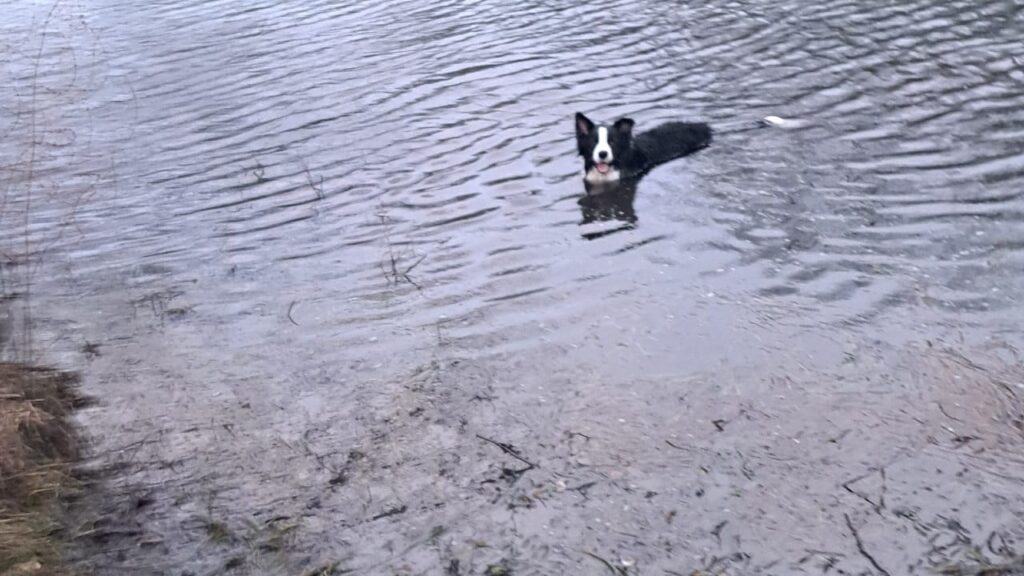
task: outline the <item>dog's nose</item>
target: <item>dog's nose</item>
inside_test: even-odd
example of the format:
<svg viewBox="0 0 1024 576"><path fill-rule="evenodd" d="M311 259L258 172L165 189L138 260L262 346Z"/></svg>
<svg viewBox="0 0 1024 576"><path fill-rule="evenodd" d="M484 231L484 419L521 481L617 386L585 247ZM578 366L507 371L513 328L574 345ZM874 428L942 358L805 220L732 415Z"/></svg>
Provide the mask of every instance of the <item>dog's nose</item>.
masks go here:
<svg viewBox="0 0 1024 576"><path fill-rule="evenodd" d="M599 159L603 159L602 160L607 158L608 154L606 151L599 151L598 155Z"/></svg>

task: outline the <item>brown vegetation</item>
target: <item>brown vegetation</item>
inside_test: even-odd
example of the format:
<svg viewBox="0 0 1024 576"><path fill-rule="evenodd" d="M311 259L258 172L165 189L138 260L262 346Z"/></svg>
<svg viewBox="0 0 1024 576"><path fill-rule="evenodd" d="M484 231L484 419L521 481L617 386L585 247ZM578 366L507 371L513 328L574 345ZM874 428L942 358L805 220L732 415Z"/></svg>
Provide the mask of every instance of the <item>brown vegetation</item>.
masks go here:
<svg viewBox="0 0 1024 576"><path fill-rule="evenodd" d="M70 466L78 454L78 440L68 421L69 415L76 403L73 387L75 378L65 373L0 362L0 576L67 574L61 565L59 547L53 536L57 528L55 519L60 499L70 488Z"/></svg>

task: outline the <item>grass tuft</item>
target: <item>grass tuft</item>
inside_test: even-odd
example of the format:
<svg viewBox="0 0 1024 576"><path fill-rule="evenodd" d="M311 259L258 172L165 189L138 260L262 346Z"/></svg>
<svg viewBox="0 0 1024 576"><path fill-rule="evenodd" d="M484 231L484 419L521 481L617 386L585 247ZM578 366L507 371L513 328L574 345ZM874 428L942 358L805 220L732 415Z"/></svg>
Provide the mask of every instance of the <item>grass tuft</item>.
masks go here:
<svg viewBox="0 0 1024 576"><path fill-rule="evenodd" d="M78 402L74 391L75 378L65 373L0 362L0 576L20 574L49 575L62 575L70 573L62 566L59 542L54 536L59 527L55 519L59 509L60 500L72 489L71 466L79 454L79 441L69 422L70 414Z"/></svg>

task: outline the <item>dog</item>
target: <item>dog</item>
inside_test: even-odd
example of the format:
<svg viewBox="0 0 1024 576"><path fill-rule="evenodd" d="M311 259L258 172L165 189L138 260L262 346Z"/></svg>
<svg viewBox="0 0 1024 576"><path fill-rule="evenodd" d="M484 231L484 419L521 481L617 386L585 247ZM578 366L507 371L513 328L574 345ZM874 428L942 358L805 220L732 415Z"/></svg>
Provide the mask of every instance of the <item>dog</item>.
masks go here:
<svg viewBox="0 0 1024 576"><path fill-rule="evenodd" d="M620 117L612 126L596 125L582 113L577 112L575 118L575 128L578 150L584 161L584 180L591 184L606 184L628 179L637 181L656 166L690 154L708 146L712 138L712 130L708 124L700 123L668 122L633 137L634 120Z"/></svg>

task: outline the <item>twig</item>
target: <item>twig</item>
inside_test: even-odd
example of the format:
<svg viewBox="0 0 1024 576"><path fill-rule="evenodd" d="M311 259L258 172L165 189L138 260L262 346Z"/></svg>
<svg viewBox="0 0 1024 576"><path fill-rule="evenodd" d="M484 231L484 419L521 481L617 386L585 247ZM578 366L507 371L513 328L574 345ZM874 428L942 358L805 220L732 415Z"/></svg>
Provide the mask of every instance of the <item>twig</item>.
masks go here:
<svg viewBox="0 0 1024 576"><path fill-rule="evenodd" d="M860 554L869 561L874 568L885 576L891 576L891 574L880 565L877 561L866 549L862 541L858 532L853 525L850 516L844 513L845 522L854 537L857 548Z"/></svg>
<svg viewBox="0 0 1024 576"><path fill-rule="evenodd" d="M419 290L422 290L422 287L410 277L407 273L403 273L402 276L405 280Z"/></svg>
<svg viewBox="0 0 1024 576"><path fill-rule="evenodd" d="M691 451L691 450L685 447L677 445L670 441L666 439L665 442L670 446L678 450L685 451Z"/></svg>
<svg viewBox="0 0 1024 576"><path fill-rule="evenodd" d="M292 316L292 311L294 307L297 303L297 301L292 301L289 306L287 312L287 317L290 322L295 326L299 326Z"/></svg>
<svg viewBox="0 0 1024 576"><path fill-rule="evenodd" d="M870 498L863 494L854 490L849 486L846 483L841 486L848 492L853 495L858 497L866 502L878 513L880 513L881 509L880 505L872 500Z"/></svg>
<svg viewBox="0 0 1024 576"><path fill-rule="evenodd" d="M410 272L424 260L428 255L423 255L405 270L402 274L408 278L408 273Z"/></svg>
<svg viewBox="0 0 1024 576"><path fill-rule="evenodd" d="M589 498L588 493L589 489L598 483L595 481L591 481L569 489L569 490L576 491L587 500Z"/></svg>
<svg viewBox="0 0 1024 576"><path fill-rule="evenodd" d="M620 568L616 567L606 560L598 555L585 550L582 550L583 553L599 561L607 567L611 573L617 576L621 576L627 574L624 568Z"/></svg>
<svg viewBox="0 0 1024 576"><path fill-rule="evenodd" d="M381 266L382 270L389 284L397 284L403 275L398 269L397 265L398 259L395 255L390 237L390 229L388 225L388 219L387 215L379 212L378 217L380 218L381 224L384 230L384 239L386 243L388 252L388 258L390 262L390 270L389 272L382 261Z"/></svg>
<svg viewBox="0 0 1024 576"><path fill-rule="evenodd" d="M886 474L886 470L884 467L880 469L881 485L881 490L879 496L879 505L881 509L885 509L885 496L887 488L886 483L887 479Z"/></svg>
<svg viewBox="0 0 1024 576"><path fill-rule="evenodd" d="M401 505L401 506L389 509L372 517L370 521L373 521L392 516L401 514L407 511L407 505Z"/></svg>
<svg viewBox="0 0 1024 576"><path fill-rule="evenodd" d="M877 470L881 477L881 492L877 503L865 495L853 489L850 485L860 481L874 474L875 469L865 474L845 482L841 485L843 489L870 504L877 514L881 514L885 507L884 496L886 489L886 478L885 467L883 466Z"/></svg>
<svg viewBox="0 0 1024 576"><path fill-rule="evenodd" d="M402 276L405 280L411 284L419 290L422 290L422 287L409 276L409 273L423 261L428 256L425 254L415 261L413 264L406 268L404 272L402 272Z"/></svg>
<svg viewBox="0 0 1024 576"><path fill-rule="evenodd" d="M804 551L810 555L833 556L844 558L847 556L840 552L810 548L805 548Z"/></svg>
<svg viewBox="0 0 1024 576"><path fill-rule="evenodd" d="M323 190L324 177L321 174L320 179L319 187L314 183L313 178L308 166L305 166L305 174L307 178L308 183L315 193L318 200L323 200L325 196Z"/></svg>
<svg viewBox="0 0 1024 576"><path fill-rule="evenodd" d="M39 91L38 80L41 60L51 19L60 3L56 2L49 10L42 25L42 35L33 65L31 91L31 111L29 117L29 135L30 139L29 150L29 157L27 161L26 178L27 185L24 197L23 236L23 256L26 260L25 273L23 321L24 345L24 353L27 360L31 362L32 352L32 320L31 295L32 284L31 247L31 224L33 189L37 151L37 95Z"/></svg>
<svg viewBox="0 0 1024 576"><path fill-rule="evenodd" d="M963 566L953 565L941 567L936 570L939 574L946 574L958 576L996 576L1003 575L1012 576L1021 572L1019 572L1024 566L1024 556L1011 560L1005 563L997 564L990 564L986 562L978 566L967 567Z"/></svg>
<svg viewBox="0 0 1024 576"><path fill-rule="evenodd" d="M1005 537L1001 534L995 531L992 531L986 540L986 547L991 553L999 556L1008 557L1012 556L1012 552L1007 545ZM1001 542L998 551L994 544L995 540L998 537Z"/></svg>
<svg viewBox="0 0 1024 576"><path fill-rule="evenodd" d="M941 402L936 402L937 405L941 413L950 419L959 422L965 422L961 419L953 416L948 413L944 408Z"/></svg>
<svg viewBox="0 0 1024 576"><path fill-rule="evenodd" d="M511 444L499 442L483 436L479 434L475 434L477 438L496 446L505 453L525 464L529 467L525 471L539 467L536 464L519 455L519 451L513 446Z"/></svg>
<svg viewBox="0 0 1024 576"><path fill-rule="evenodd" d="M715 526L711 533L716 539L719 545L721 545L721 533L724 528L728 522L727 520L723 520Z"/></svg>

